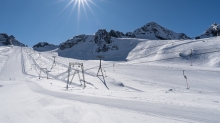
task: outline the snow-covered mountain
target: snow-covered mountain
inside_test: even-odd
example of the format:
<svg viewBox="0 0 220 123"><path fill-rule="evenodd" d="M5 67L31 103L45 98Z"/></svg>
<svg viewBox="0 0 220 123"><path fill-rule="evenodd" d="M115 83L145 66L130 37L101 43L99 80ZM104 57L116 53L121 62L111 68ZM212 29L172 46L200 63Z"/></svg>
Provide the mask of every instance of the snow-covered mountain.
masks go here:
<svg viewBox="0 0 220 123"><path fill-rule="evenodd" d="M114 45L114 42L116 38L112 37L109 32L108 32L104 29L100 29L93 35L82 35L76 36L71 39L67 40L67 41L62 43L59 45L60 53L64 50L68 49L72 49L77 50L75 49L79 50L74 52L75 53L79 53L78 56L79 54L87 52L91 53L95 53L106 52L110 50L118 50L119 47L116 45ZM77 45L77 47L73 47L76 45ZM80 53L79 52L82 52Z"/></svg>
<svg viewBox="0 0 220 123"><path fill-rule="evenodd" d="M132 32L128 32L124 34L123 32L112 30L109 33L110 36L117 38L138 38L143 39L160 40L172 40L185 39L189 39L191 38L187 36L183 33L177 33L170 30L161 26L158 24L154 22L149 22L151 23L148 23L142 27L137 29Z"/></svg>
<svg viewBox="0 0 220 123"><path fill-rule="evenodd" d="M50 44L46 42L39 42L39 43L33 46L33 49L37 51L46 51L53 50L57 48L58 48L58 46L53 44Z"/></svg>
<svg viewBox="0 0 220 123"><path fill-rule="evenodd" d="M148 23L142 27L135 30L134 30L132 34L135 35L136 38L146 39L159 40L157 39L166 40L170 40L185 39L189 39L191 38L187 36L183 33L177 33L170 30L161 26L154 22L149 22L151 23Z"/></svg>
<svg viewBox="0 0 220 123"><path fill-rule="evenodd" d="M21 46L25 46L25 45L17 40L16 39L13 35L9 36L5 33L0 33L0 44L5 45L10 45Z"/></svg>
<svg viewBox="0 0 220 123"><path fill-rule="evenodd" d="M219 24L215 23L214 23L201 35L196 37L196 39L207 38L216 36L220 36L220 29Z"/></svg>
<svg viewBox="0 0 220 123"><path fill-rule="evenodd" d="M109 32L110 37L111 36L117 38L122 38L127 36L122 32L113 30L112 30Z"/></svg>
<svg viewBox="0 0 220 123"><path fill-rule="evenodd" d="M182 33L176 33L161 26L154 22L150 22L152 23L149 23L140 28L139 28L132 32L128 32L124 34L123 32L112 30L109 32L104 29L101 29L97 31L94 35L82 35L76 36L71 39L69 39L65 42L64 42L59 45L60 52L61 54L62 50L69 49L69 48L78 49L81 51L84 50L82 51L97 53L110 51L115 50L117 50L122 47L117 45L119 44L115 43L121 38L137 38L142 39L161 40L172 40L187 39L191 39ZM78 46L76 47L72 47L76 45ZM123 48L123 43L122 46Z"/></svg>

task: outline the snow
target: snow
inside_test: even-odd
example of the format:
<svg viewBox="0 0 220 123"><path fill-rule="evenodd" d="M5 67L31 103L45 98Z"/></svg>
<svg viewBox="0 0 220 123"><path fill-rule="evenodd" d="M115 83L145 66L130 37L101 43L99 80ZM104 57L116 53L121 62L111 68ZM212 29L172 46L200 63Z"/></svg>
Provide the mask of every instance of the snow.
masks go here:
<svg viewBox="0 0 220 123"><path fill-rule="evenodd" d="M103 53L88 53L97 47L91 47L90 42L81 42L77 44L77 47L73 47L65 50L52 50L45 52L38 52L26 47L15 47L0 46L0 107L0 123L16 122L17 123L40 122L45 123L49 122L60 123L76 122L83 123L128 123L141 123L152 122L159 123L163 122L168 123L202 122L215 123L220 122L220 90L220 78L219 73L220 61L219 57L220 47L219 37L196 40L159 40L135 39L124 38L116 39L114 43L120 47L118 50L110 51ZM73 83L69 87L67 92L66 87L69 62L74 62L83 63L85 74L86 87L84 90L77 76L73 79ZM109 89L106 88L102 81L96 77L100 61L95 57L98 55L103 55L107 58L101 61L106 83ZM186 81L183 75L183 69L190 88L186 89ZM47 80L46 71L39 68L47 68L49 76ZM81 70L78 66L74 66L71 76L75 69ZM51 56L55 56L56 65L53 64L54 58ZM42 70L40 78L39 77L40 70Z"/></svg>

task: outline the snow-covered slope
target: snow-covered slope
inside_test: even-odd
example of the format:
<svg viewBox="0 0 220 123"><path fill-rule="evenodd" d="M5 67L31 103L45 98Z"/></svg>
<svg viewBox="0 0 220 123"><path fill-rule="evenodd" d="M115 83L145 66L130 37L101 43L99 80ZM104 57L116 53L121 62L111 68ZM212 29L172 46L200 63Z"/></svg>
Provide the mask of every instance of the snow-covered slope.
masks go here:
<svg viewBox="0 0 220 123"><path fill-rule="evenodd" d="M190 63L190 60L192 60L194 64L205 66L219 66L220 59L218 57L218 52L220 49L219 37L212 38L208 39L192 40L149 40L145 39L127 38L112 38L114 37L109 38L98 34L103 34L105 33L96 34L96 37L92 36L84 37L85 40L77 40L77 46L73 47L63 50L57 50L59 56L78 59L96 59L96 57L100 55L105 56L105 60L116 61L114 60L121 61L143 61L143 62L159 60L164 59L168 59L170 58L178 61L177 63ZM93 41L94 38L98 40ZM190 56L192 52L192 58ZM92 45L95 43L97 45ZM116 47L115 49L112 47Z"/></svg>
<svg viewBox="0 0 220 123"><path fill-rule="evenodd" d="M9 36L5 33L0 33L0 44L3 45L8 45L21 46L25 46L25 45L17 40L16 39L13 35Z"/></svg>
<svg viewBox="0 0 220 123"><path fill-rule="evenodd" d="M46 42L39 42L39 43L33 46L33 49L37 51L48 51L53 50L57 48L58 48L58 46L51 44L50 44Z"/></svg>
<svg viewBox="0 0 220 123"><path fill-rule="evenodd" d="M107 38L106 35L99 35L96 33L98 35L92 36L85 36L85 35L81 38L74 38L60 45L60 49L58 50L57 51L59 56L67 57L71 58L82 59L94 59L99 55L109 55L106 57L106 61L107 59L112 60L126 60L126 58L129 52L135 47L137 43L141 41L141 40L134 39L130 39L124 38L126 39L121 38L117 38L111 37ZM86 39L86 40L83 39L87 38Z"/></svg>
<svg viewBox="0 0 220 123"><path fill-rule="evenodd" d="M96 38L92 37L81 36L71 40L79 45L78 49L71 47L57 53L56 50L39 53L28 47L14 47L0 46L0 106L0 122L32 123L45 122L49 122L58 123L63 122L92 123L144 123L148 122L161 123L170 123L174 122L181 123L216 123L220 122L220 108L219 104L220 100L220 88L219 83L220 77L219 62L220 64L219 56L220 48L219 37L210 38L195 40L153 40L129 38L110 38L121 48L117 50L109 50L109 52L101 52L94 54L89 52L77 56L78 59L60 57L58 53L61 52L68 56L74 56L81 51L95 49L99 46L90 45L89 39ZM98 78L97 73L100 63L99 59L92 59L98 54L107 56L101 61L103 75L106 84L109 88L109 91L103 84L103 78ZM101 33L96 34L97 44L109 43L109 38L102 35L106 32L102 30ZM71 65L72 69L69 68L69 63L83 63L83 67L77 65ZM128 61L114 61L123 57ZM86 88L80 82L84 82L83 77L85 80ZM68 80L71 82L66 90ZM113 61L105 61L106 57ZM87 58L87 60L82 59Z"/></svg>
<svg viewBox="0 0 220 123"><path fill-rule="evenodd" d="M219 24L215 23L214 23L201 35L196 37L196 39L207 38L213 37L216 36L220 36L220 29Z"/></svg>
<svg viewBox="0 0 220 123"><path fill-rule="evenodd" d="M88 59L88 57L86 56L95 57L99 54L99 55L103 53L108 52L114 54L119 52L116 51L120 50L121 51L125 50L122 48L126 47L130 47L130 44L126 44L128 43L124 42L123 39L111 37L107 31L105 30L99 30L94 34L96 35L82 35L76 36L63 43L60 44L58 52L60 56L76 58L81 59ZM134 39L129 39L129 42L133 40ZM127 50L126 48L124 49ZM126 58L121 58L124 59ZM120 41L121 39L122 41Z"/></svg>

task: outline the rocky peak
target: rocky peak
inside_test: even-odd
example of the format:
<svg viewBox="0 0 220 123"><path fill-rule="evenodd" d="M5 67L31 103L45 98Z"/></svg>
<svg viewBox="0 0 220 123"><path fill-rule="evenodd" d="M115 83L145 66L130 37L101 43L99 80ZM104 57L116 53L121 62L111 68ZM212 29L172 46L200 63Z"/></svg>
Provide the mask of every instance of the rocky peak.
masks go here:
<svg viewBox="0 0 220 123"><path fill-rule="evenodd" d="M119 31L111 30L109 33L110 36L117 38L121 38L125 36L125 34L124 33Z"/></svg>
<svg viewBox="0 0 220 123"><path fill-rule="evenodd" d="M136 37L134 33L130 32L127 32L125 35L126 37L131 38L135 38Z"/></svg>
<svg viewBox="0 0 220 123"><path fill-rule="evenodd" d="M33 48L35 48L44 47L49 45L49 43L45 42L39 42L39 43L33 46Z"/></svg>
<svg viewBox="0 0 220 123"><path fill-rule="evenodd" d="M219 36L220 34L220 29L218 24L217 23L213 23L210 27L210 28L205 31L204 34L212 34L214 36Z"/></svg>
<svg viewBox="0 0 220 123"><path fill-rule="evenodd" d="M85 42L88 36L84 34L76 36L71 39L68 39L68 40L64 42L59 45L59 48L62 50L73 47L75 45L79 43L80 42Z"/></svg>
<svg viewBox="0 0 220 123"><path fill-rule="evenodd" d="M102 44L102 42L105 42L109 44L110 42L111 44L111 37L108 32L104 29L100 29L95 33L94 38L94 40L96 44Z"/></svg>
<svg viewBox="0 0 220 123"><path fill-rule="evenodd" d="M220 29L219 24L215 23L214 23L201 35L196 37L196 39L205 38L213 37L216 36L220 36Z"/></svg>
<svg viewBox="0 0 220 123"><path fill-rule="evenodd" d="M145 35L147 39L148 36L150 40L152 38L154 37L158 39L165 40L181 39L191 39L188 37L183 33L177 33L165 28L154 22L149 22L151 23L148 23L140 28L137 29L133 31L133 34L137 37L142 35L142 38L144 34Z"/></svg>
<svg viewBox="0 0 220 123"><path fill-rule="evenodd" d="M4 45L12 45L21 46L25 46L25 45L17 40L16 39L13 35L9 36L5 33L0 33L0 43L2 43Z"/></svg>

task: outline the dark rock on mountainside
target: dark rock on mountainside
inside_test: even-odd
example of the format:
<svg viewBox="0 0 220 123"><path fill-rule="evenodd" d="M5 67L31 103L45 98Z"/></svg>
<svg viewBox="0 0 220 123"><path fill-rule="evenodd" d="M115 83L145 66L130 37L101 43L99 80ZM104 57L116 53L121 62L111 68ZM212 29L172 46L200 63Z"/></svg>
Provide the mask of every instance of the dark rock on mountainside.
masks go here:
<svg viewBox="0 0 220 123"><path fill-rule="evenodd" d="M50 44L46 42L41 42L37 43L37 44L33 46L33 49L37 51L46 51L53 50L57 48L58 48L58 46L53 44Z"/></svg>
<svg viewBox="0 0 220 123"><path fill-rule="evenodd" d="M119 31L111 30L109 33L109 35L116 38L120 38L125 37L125 34L124 33Z"/></svg>
<svg viewBox="0 0 220 123"><path fill-rule="evenodd" d="M88 36L83 34L83 35L76 36L71 39L69 39L66 41L60 44L59 47L61 50L67 49L72 47L80 42L85 42Z"/></svg>
<svg viewBox="0 0 220 123"><path fill-rule="evenodd" d="M33 46L33 48L37 48L42 47L49 45L47 42L39 42L39 43Z"/></svg>
<svg viewBox="0 0 220 123"><path fill-rule="evenodd" d="M216 36L220 36L220 28L218 24L216 23L212 24L202 35L196 37L196 39L207 38Z"/></svg>
<svg viewBox="0 0 220 123"><path fill-rule="evenodd" d="M136 37L135 34L134 34L131 32L127 32L125 35L126 37L131 38L135 38Z"/></svg>
<svg viewBox="0 0 220 123"><path fill-rule="evenodd" d="M111 35L114 34L116 35L114 36L113 37L117 36L115 37L122 37L124 34L118 31L111 30L111 31L109 34L105 29L101 29L97 31L94 36L94 40L98 47L96 50L96 52L107 52L109 50L118 50L119 47L115 45L111 45L113 44L111 43L115 41L111 39Z"/></svg>
<svg viewBox="0 0 220 123"><path fill-rule="evenodd" d="M33 48L37 48L49 46L55 46L55 45L47 43L48 42L39 42L39 43L33 46Z"/></svg>
<svg viewBox="0 0 220 123"><path fill-rule="evenodd" d="M0 33L0 43L4 45L10 45L21 46L25 46L25 45L17 40L16 39L13 35L9 36L5 33Z"/></svg>
<svg viewBox="0 0 220 123"><path fill-rule="evenodd" d="M77 44L82 43L86 41L90 42L92 46L93 45L94 45L98 48L96 48L96 52L107 52L109 50L117 50L118 48L118 46L112 45L113 40L112 39L112 34L114 38L115 34L121 34L122 33L115 31L110 32L112 33L107 32L105 29L101 29L99 30L94 34L96 35L82 35L76 36L71 39L70 39L65 42L60 44L59 46L60 50L64 50L70 48L71 48ZM93 44L92 43L93 41L95 43ZM120 35L116 35L118 36Z"/></svg>

